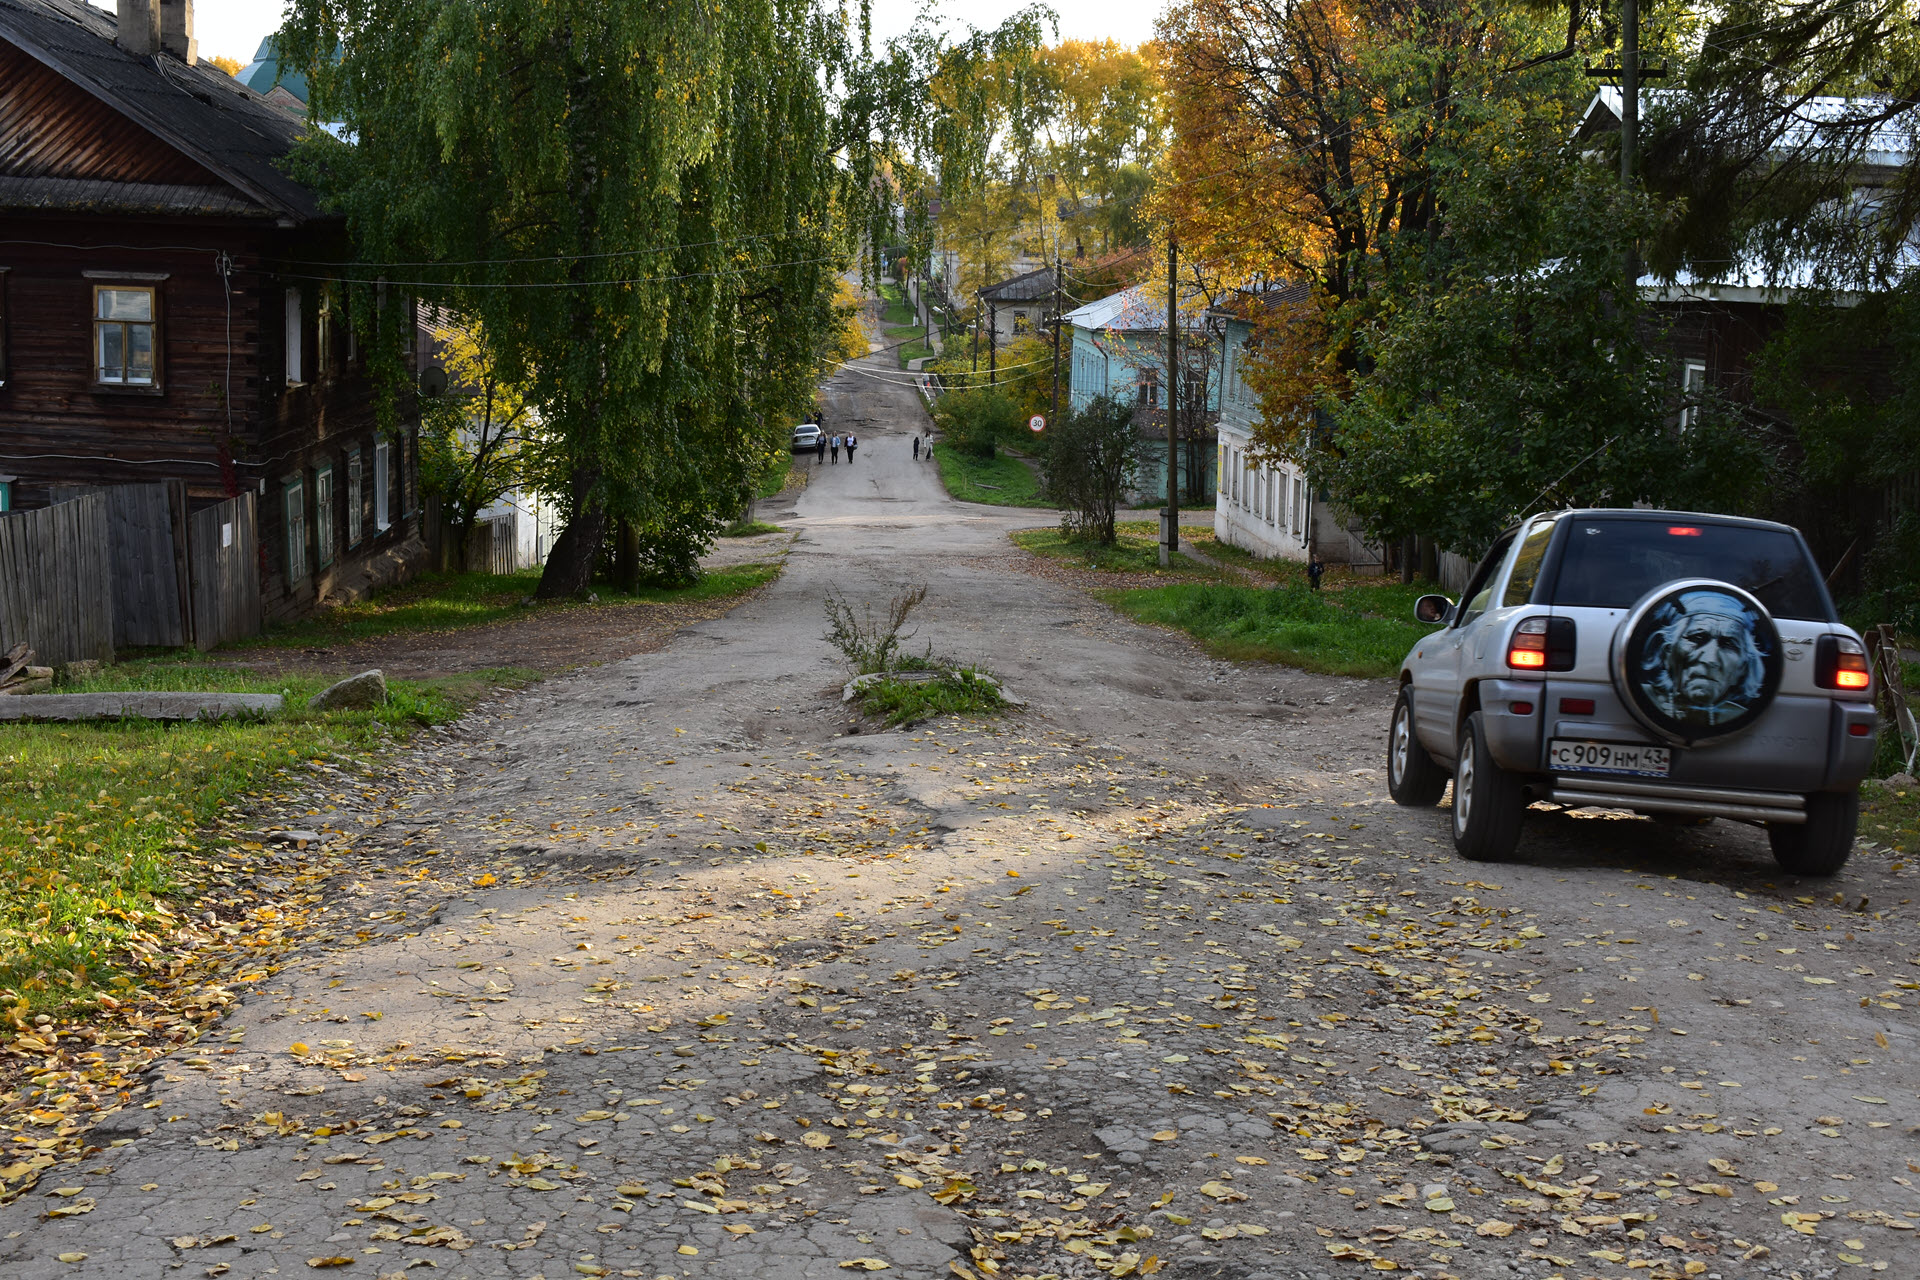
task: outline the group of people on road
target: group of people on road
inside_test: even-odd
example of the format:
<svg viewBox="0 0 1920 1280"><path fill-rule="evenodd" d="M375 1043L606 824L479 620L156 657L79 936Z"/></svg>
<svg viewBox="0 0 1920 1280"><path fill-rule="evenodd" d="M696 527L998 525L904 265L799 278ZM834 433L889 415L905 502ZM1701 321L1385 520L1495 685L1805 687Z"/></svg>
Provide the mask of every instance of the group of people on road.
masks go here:
<svg viewBox="0 0 1920 1280"><path fill-rule="evenodd" d="M823 433L816 441L816 465L824 464L830 452L833 463L838 464L840 451L844 448L851 466L858 441L854 433L848 432L843 435L838 433L829 436Z"/></svg>

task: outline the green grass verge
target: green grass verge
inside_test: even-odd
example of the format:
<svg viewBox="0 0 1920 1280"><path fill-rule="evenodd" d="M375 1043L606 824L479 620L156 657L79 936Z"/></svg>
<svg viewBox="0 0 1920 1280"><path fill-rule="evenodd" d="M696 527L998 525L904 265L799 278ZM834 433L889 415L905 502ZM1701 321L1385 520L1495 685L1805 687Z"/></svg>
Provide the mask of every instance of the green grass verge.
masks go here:
<svg viewBox="0 0 1920 1280"><path fill-rule="evenodd" d="M1157 528L1152 522L1121 522L1116 525L1117 541L1113 546L1104 546L1092 541L1070 540L1057 528L1020 531L1011 535L1013 541L1024 549L1083 568L1120 573L1160 572ZM1181 552L1174 557L1169 572L1215 576L1215 571Z"/></svg>
<svg viewBox="0 0 1920 1280"><path fill-rule="evenodd" d="M1435 629L1413 621L1412 606L1425 587L1370 579L1328 579L1328 589L1316 593L1306 587L1303 569L1276 572L1277 585L1265 588L1217 583L1186 584L1100 592L1101 597L1137 621L1185 629L1219 657L1277 662L1321 673L1381 678L1393 676L1412 644Z"/></svg>
<svg viewBox="0 0 1920 1280"><path fill-rule="evenodd" d="M908 343L897 348L898 363L900 368L907 369L913 360L929 357L933 354L933 349L925 340Z"/></svg>
<svg viewBox="0 0 1920 1280"><path fill-rule="evenodd" d="M941 679L926 681L909 681L889 678L876 681L861 690L858 701L863 711L892 725L900 725L943 715L990 715L1005 710L1008 705L996 683L970 668L958 668L944 673Z"/></svg>
<svg viewBox="0 0 1920 1280"><path fill-rule="evenodd" d="M1038 478L1030 467L1017 459L1003 455L985 459L964 455L949 445L942 443L935 449L935 461L949 494L959 500L994 505L1049 508L1057 505L1042 496Z"/></svg>
<svg viewBox="0 0 1920 1280"><path fill-rule="evenodd" d="M391 680L389 705L374 711L314 713L305 701L331 681L321 677L272 677L164 659L113 666L60 691L175 690L283 693L288 709L266 720L172 724L135 720L78 724L11 724L0 728L0 999L20 1010L75 1009L167 978L181 916L222 865L204 832L227 809L285 786L312 761L349 765L422 725L448 721L488 691L537 679L533 673L500 669L429 681Z"/></svg>
<svg viewBox="0 0 1920 1280"><path fill-rule="evenodd" d="M1920 855L1920 788L1910 787L1896 789L1870 780L1862 786L1859 834L1862 838L1877 841L1893 854Z"/></svg>
<svg viewBox="0 0 1920 1280"><path fill-rule="evenodd" d="M907 300L901 287L895 284L886 283L880 286L879 290L881 298L886 304L881 318L884 325L899 326L912 324L916 319L914 308Z"/></svg>
<svg viewBox="0 0 1920 1280"><path fill-rule="evenodd" d="M533 593L539 582L538 570L506 575L474 573L422 575L406 584L292 624L272 628L263 636L240 642L238 646L301 647L324 646L404 632L449 630L526 616L530 611L556 607L547 601L524 607L519 601ZM779 573L778 565L748 565L710 573L692 586L680 588L643 588L629 594L612 590L604 583L595 586L601 604L631 601L665 602L710 600L753 590Z"/></svg>
<svg viewBox="0 0 1920 1280"><path fill-rule="evenodd" d="M720 536L727 537L748 537L783 532L782 526L762 521L736 523L723 529Z"/></svg>

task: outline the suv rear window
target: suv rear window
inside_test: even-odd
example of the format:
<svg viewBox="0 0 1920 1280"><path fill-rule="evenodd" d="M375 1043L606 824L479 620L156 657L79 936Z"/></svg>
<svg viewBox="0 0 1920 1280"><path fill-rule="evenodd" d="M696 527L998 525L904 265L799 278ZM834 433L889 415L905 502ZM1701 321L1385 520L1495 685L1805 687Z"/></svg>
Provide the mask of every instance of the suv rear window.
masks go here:
<svg viewBox="0 0 1920 1280"><path fill-rule="evenodd" d="M1830 612L1816 570L1796 536L1783 530L1650 519L1570 518L1551 603L1558 605L1627 608L1655 587L1676 579L1705 578L1728 582L1752 592L1775 617L1827 621Z"/></svg>

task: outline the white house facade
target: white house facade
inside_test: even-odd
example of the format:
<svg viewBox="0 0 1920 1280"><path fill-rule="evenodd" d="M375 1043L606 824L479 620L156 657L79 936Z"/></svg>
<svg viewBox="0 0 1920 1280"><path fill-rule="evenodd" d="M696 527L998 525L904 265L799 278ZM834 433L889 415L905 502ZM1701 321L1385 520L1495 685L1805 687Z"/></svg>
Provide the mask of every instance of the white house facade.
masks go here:
<svg viewBox="0 0 1920 1280"><path fill-rule="evenodd" d="M1215 531L1218 541L1245 550L1262 559L1308 560L1315 499L1305 477L1295 466L1256 457L1255 437L1262 420L1259 402L1245 379L1246 346L1253 329L1244 319L1227 318L1218 423L1218 496L1215 506Z"/></svg>

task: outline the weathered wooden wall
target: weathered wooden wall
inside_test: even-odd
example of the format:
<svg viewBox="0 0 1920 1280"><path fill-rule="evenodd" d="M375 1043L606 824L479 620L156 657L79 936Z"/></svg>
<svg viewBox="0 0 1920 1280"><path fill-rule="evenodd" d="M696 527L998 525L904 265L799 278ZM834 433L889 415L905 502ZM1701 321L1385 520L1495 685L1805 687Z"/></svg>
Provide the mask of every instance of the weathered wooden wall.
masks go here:
<svg viewBox="0 0 1920 1280"><path fill-rule="evenodd" d="M190 574L192 583L193 644L204 651L225 642L259 634L262 622L255 494L244 493L235 498L197 512L189 517Z"/></svg>
<svg viewBox="0 0 1920 1280"><path fill-rule="evenodd" d="M0 516L0 650L26 639L41 665L58 665L81 659L114 660L112 581L109 562L109 532L105 498L97 493L53 506Z"/></svg>

